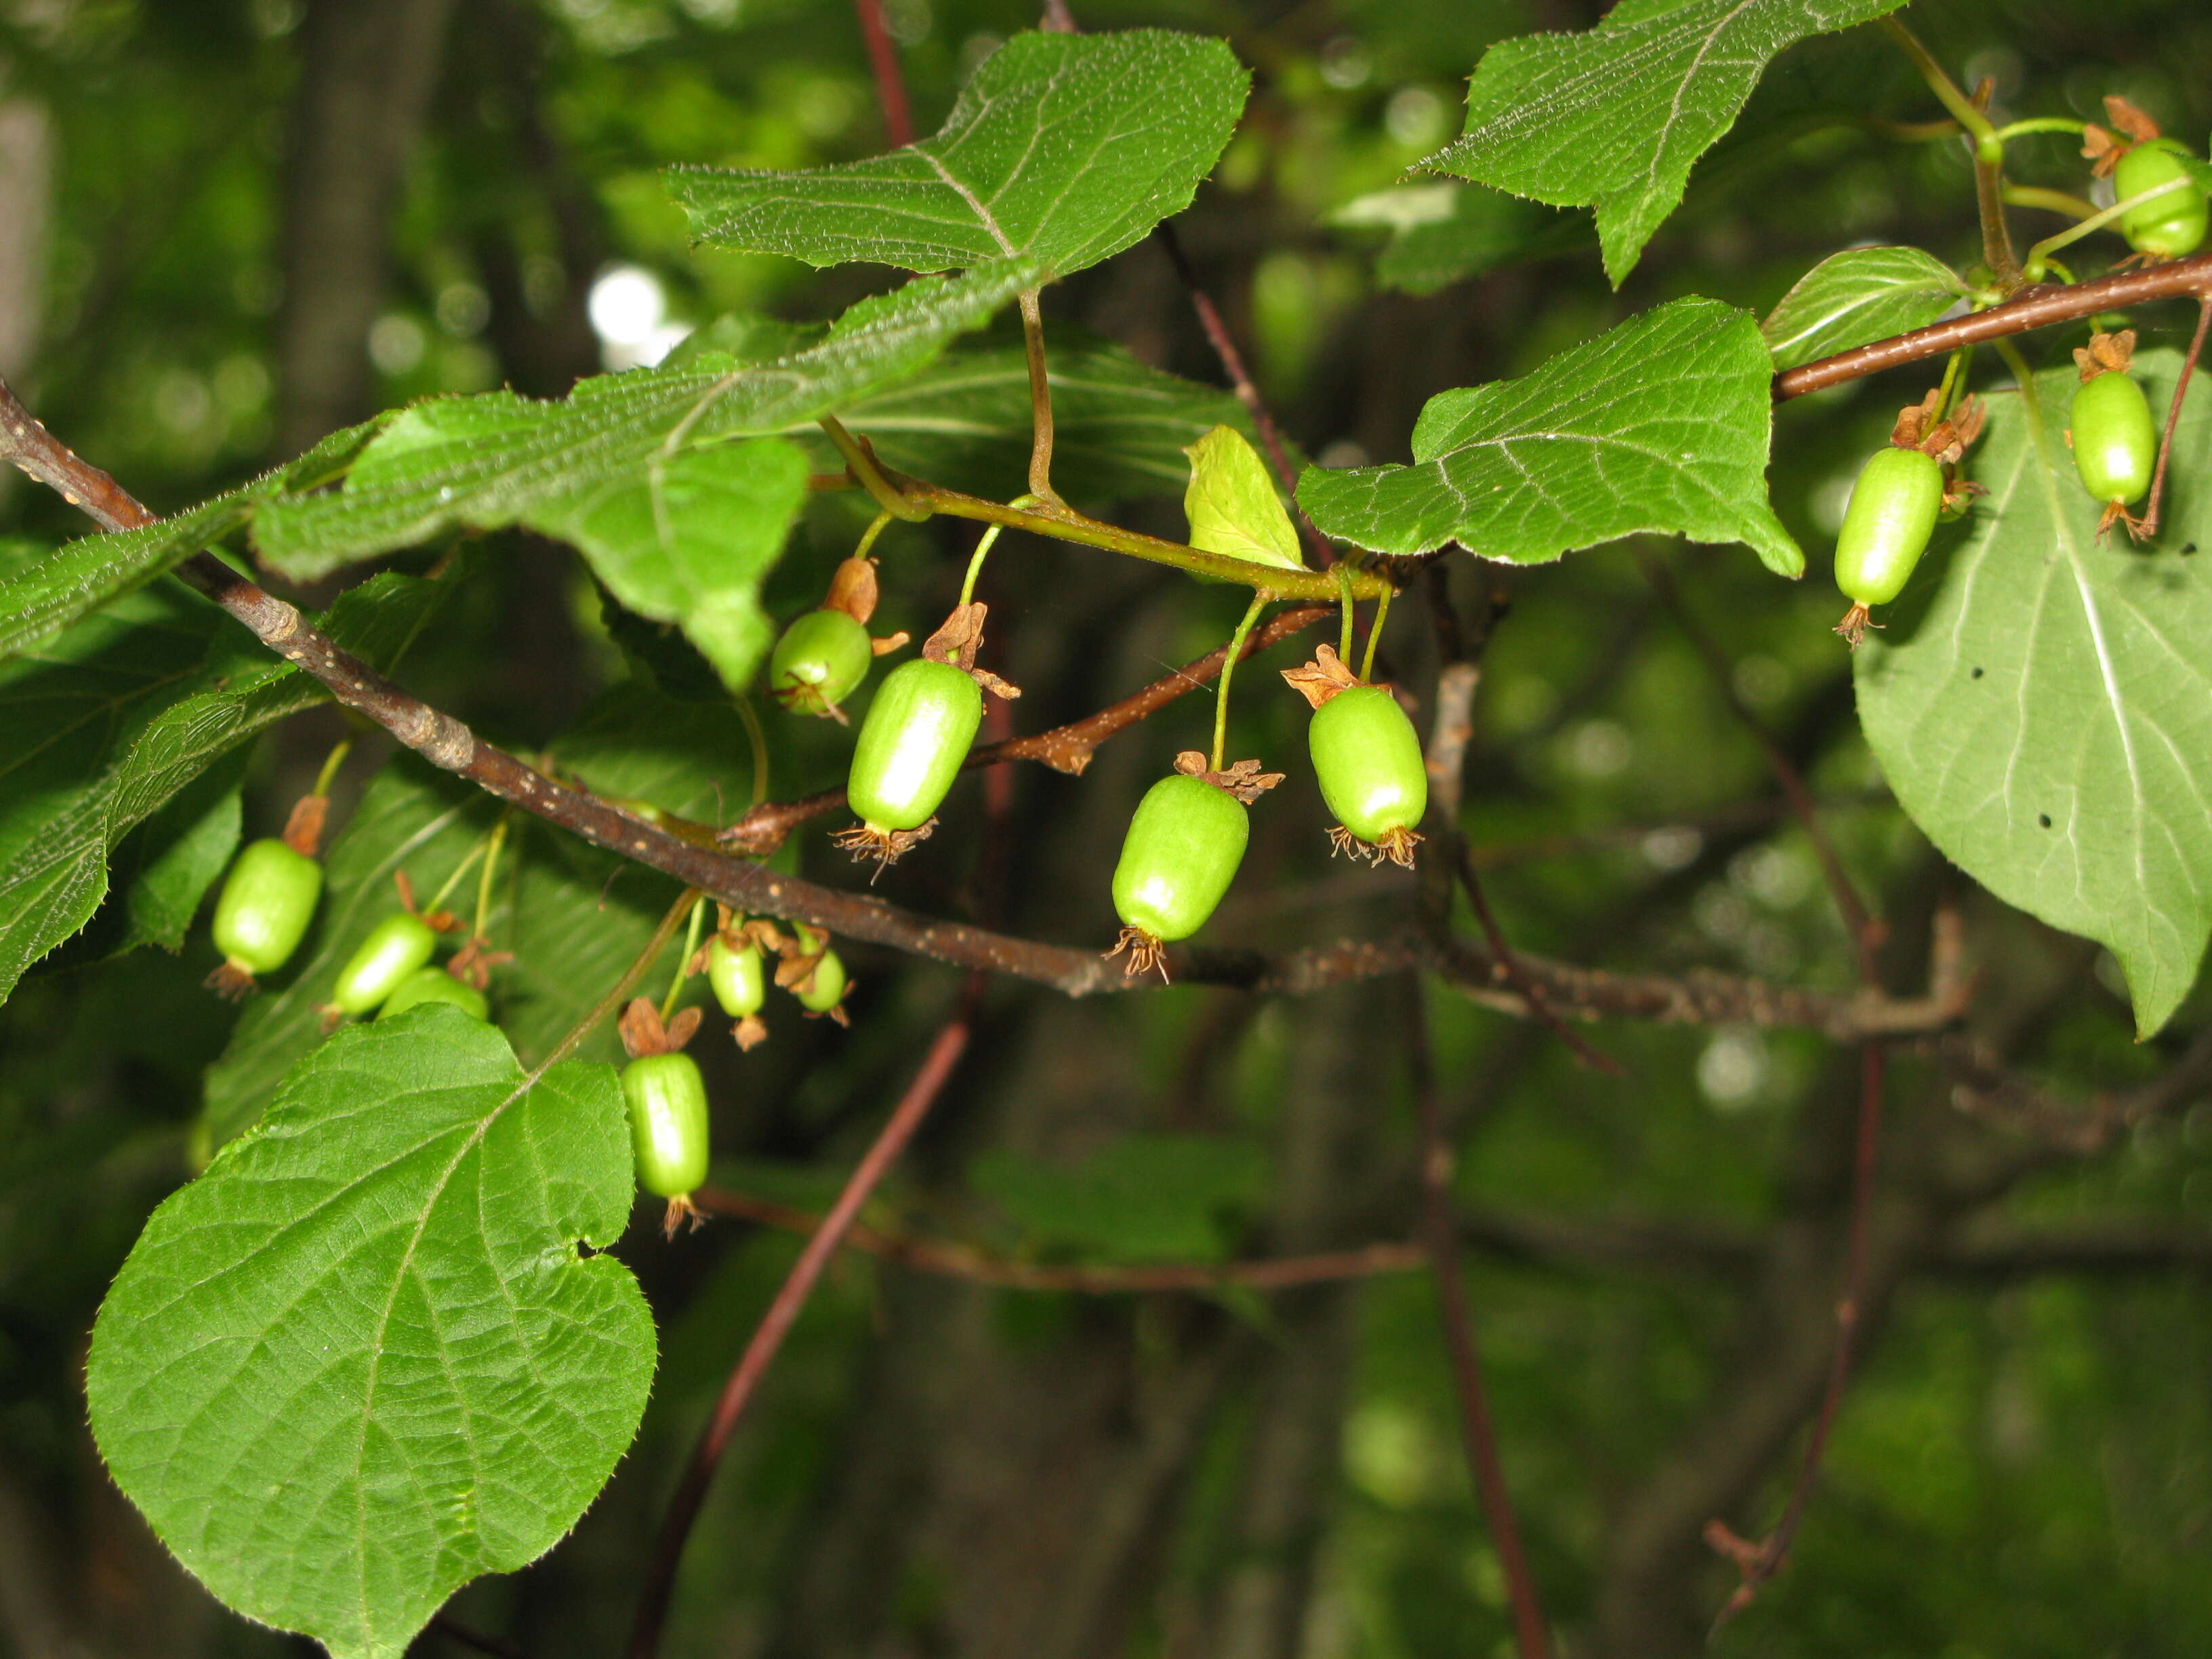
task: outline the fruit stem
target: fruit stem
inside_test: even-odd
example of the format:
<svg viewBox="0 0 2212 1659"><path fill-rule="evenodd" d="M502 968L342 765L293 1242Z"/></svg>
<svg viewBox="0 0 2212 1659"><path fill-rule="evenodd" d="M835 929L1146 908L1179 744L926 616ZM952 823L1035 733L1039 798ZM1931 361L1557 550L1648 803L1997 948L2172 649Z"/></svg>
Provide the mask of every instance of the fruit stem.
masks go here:
<svg viewBox="0 0 2212 1659"><path fill-rule="evenodd" d="M2033 133L2063 133L2079 136L2084 134L2087 124L2078 119L2057 117L2027 118L1995 130L1992 136L2001 142Z"/></svg>
<svg viewBox="0 0 2212 1659"><path fill-rule="evenodd" d="M1370 682L1378 644L1395 590L1386 586L1381 595L1368 635L1359 676L1362 682Z"/></svg>
<svg viewBox="0 0 2212 1659"><path fill-rule="evenodd" d="M1217 686L1217 700L1210 768L1218 773L1224 769L1224 761L1227 709L1231 679L1246 641L1264 606L1273 596L1263 590L1255 592L1228 646Z"/></svg>
<svg viewBox="0 0 2212 1659"><path fill-rule="evenodd" d="M757 808L767 798L769 779L769 755L764 730L748 696L740 695L733 700L746 732L750 749L751 764L750 805Z"/></svg>
<svg viewBox="0 0 2212 1659"><path fill-rule="evenodd" d="M2077 220L2092 216L2100 210L2093 203L2068 192L2041 187L2021 185L2008 183L2002 189L2002 200L2008 204L2042 210L2062 214Z"/></svg>
<svg viewBox="0 0 2212 1659"><path fill-rule="evenodd" d="M1338 657L1340 661L1348 660L1352 653L1355 625L1354 601L1350 583L1348 563L1340 561L1334 568L1339 580L1340 617L1340 638Z"/></svg>
<svg viewBox="0 0 2212 1659"><path fill-rule="evenodd" d="M867 557L875 542L886 527L895 520L896 515L887 509L879 513L865 531L855 548L853 557L863 559Z"/></svg>
<svg viewBox="0 0 2212 1659"><path fill-rule="evenodd" d="M697 894L692 903L682 951L678 957L675 972L659 1009L661 1021L665 1026L674 1013L677 1000L690 975L690 965L697 951L703 918L708 901L703 894Z"/></svg>
<svg viewBox="0 0 2212 1659"><path fill-rule="evenodd" d="M508 812L502 812L487 840L483 864L479 875L477 908L471 937L479 939L488 939L487 925L490 911L492 888L497 861L507 832L509 819Z"/></svg>
<svg viewBox="0 0 2212 1659"><path fill-rule="evenodd" d="M1940 422L1949 414L1972 358L1974 348L1971 343L1951 354L1941 386L1941 394L1934 418Z"/></svg>
<svg viewBox="0 0 2212 1659"><path fill-rule="evenodd" d="M2002 144L2002 137L1982 110L1974 104L1911 32L1891 16L1879 19L1881 27L1912 61L1926 83L1960 125L1978 140L1993 139Z"/></svg>
<svg viewBox="0 0 2212 1659"><path fill-rule="evenodd" d="M1030 492L1048 502L1058 504L1060 499L1049 481L1054 441L1054 425L1047 369L1042 321L1040 289L1024 289L1018 296L1032 404L1033 440L1028 475Z"/></svg>
<svg viewBox="0 0 2212 1659"><path fill-rule="evenodd" d="M436 893L424 908L425 913L435 912L468 871L483 854L486 845L485 841L480 840L449 874Z"/></svg>
<svg viewBox="0 0 2212 1659"><path fill-rule="evenodd" d="M2030 271L2039 271L2047 262L2047 255L2103 227L2142 204L2186 187L2194 187L2194 179L2185 173L2094 213L2064 230L2031 246L2024 267Z"/></svg>
<svg viewBox="0 0 2212 1659"><path fill-rule="evenodd" d="M320 799L327 796L337 773L352 748L351 738L340 741L329 751L310 793L312 798Z"/></svg>
<svg viewBox="0 0 2212 1659"><path fill-rule="evenodd" d="M963 607L971 603L979 576L986 557L1001 532L1003 526L994 524L988 526L978 542L968 566L959 596L959 606Z"/></svg>

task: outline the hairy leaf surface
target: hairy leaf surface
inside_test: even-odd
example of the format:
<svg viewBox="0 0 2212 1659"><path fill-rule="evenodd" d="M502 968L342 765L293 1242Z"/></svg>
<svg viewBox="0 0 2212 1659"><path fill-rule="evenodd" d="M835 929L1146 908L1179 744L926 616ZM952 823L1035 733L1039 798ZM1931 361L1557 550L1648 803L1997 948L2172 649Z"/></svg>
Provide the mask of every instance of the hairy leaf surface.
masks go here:
<svg viewBox="0 0 2212 1659"><path fill-rule="evenodd" d="M1412 437L1414 464L1331 471L1309 466L1300 478L1299 501L1324 533L1391 555L1419 554L1455 540L1480 556L1529 564L1637 532L1680 533L1699 542L1745 542L1778 574L1800 574L1803 556L1768 506L1765 478L1770 439L1770 358L1749 314L1712 301L1692 299L1671 302L1553 358L1527 378L1443 392L1428 401Z"/></svg>
<svg viewBox="0 0 2212 1659"><path fill-rule="evenodd" d="M1066 276L1129 246L1188 204L1226 143L1243 103L1249 76L1221 40L1140 29L1092 35L1018 33L978 67L939 134L880 157L807 170L748 172L675 167L666 174L671 192L687 211L695 238L713 246L793 257L817 266L865 260L926 272L975 266L1000 258L1030 257L1050 276Z"/></svg>
<svg viewBox="0 0 2212 1659"><path fill-rule="evenodd" d="M1504 192L1454 182L1435 181L1388 188L1355 198L1331 214L1329 222L1346 229L1386 229L1390 237L1376 258L1375 275L1381 284L1424 296L1466 278L1522 261L1571 251L1593 240L1588 222Z"/></svg>
<svg viewBox="0 0 2212 1659"><path fill-rule="evenodd" d="M1471 84L1464 136L1420 165L1558 206L1594 206L1605 267L1616 286L1632 271L1651 234L1680 202L1690 171L1698 157L1731 126L1771 58L1806 36L1859 24L1897 9L1904 0L1622 0L1595 28L1579 34L1539 34L1501 42L1484 54Z"/></svg>
<svg viewBox="0 0 2212 1659"><path fill-rule="evenodd" d="M514 1571L544 1553L573 1526L635 1434L653 1375L653 1323L634 1279L603 1249L621 1235L631 1210L631 1160L622 1096L611 1067L575 1061L527 1075L496 1028L436 1004L338 1034L292 1072L259 1132L226 1148L205 1175L161 1205L125 1264L95 1324L86 1374L93 1428L111 1472L175 1555L218 1596L246 1616L316 1638L340 1659L397 1659L451 1592L482 1572Z"/></svg>
<svg viewBox="0 0 2212 1659"><path fill-rule="evenodd" d="M2193 467L2176 467L2163 533L2146 548L2094 533L2100 507L2080 484L2066 446L2067 412L2078 377L2070 367L2037 376L2032 397L2000 393L1967 471L1990 490L1966 524L1940 539L1880 633L1869 635L1854 662L1862 724L1899 803L1940 850L1996 896L2060 928L2105 943L2125 971L2141 1033L2165 1024L2196 977L2212 923L2212 567L2196 548L2212 548L2212 489ZM2174 441L2179 456L2203 456L2212 438L2212 398L2195 386ZM2156 410L2167 407L2178 368L2178 355L2161 349L2136 360Z"/></svg>
<svg viewBox="0 0 2212 1659"><path fill-rule="evenodd" d="M1967 294L1966 285L1950 268L1922 250L1909 246L1850 249L1825 259L1790 289L1760 326L1778 368L1788 368L1931 324Z"/></svg>

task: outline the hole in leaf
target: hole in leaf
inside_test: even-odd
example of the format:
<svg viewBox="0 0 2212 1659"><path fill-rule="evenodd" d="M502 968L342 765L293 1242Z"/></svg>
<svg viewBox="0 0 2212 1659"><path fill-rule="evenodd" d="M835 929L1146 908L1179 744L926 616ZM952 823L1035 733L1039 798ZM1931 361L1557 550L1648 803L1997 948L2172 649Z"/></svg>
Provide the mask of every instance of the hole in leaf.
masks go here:
<svg viewBox="0 0 2212 1659"><path fill-rule="evenodd" d="M1981 666L1974 666L1971 672L1971 678L1978 679L1984 676L1984 671Z"/></svg>
<svg viewBox="0 0 2212 1659"><path fill-rule="evenodd" d="M2052 821L2049 814L2039 814L2039 824L2046 830L2051 827Z"/></svg>

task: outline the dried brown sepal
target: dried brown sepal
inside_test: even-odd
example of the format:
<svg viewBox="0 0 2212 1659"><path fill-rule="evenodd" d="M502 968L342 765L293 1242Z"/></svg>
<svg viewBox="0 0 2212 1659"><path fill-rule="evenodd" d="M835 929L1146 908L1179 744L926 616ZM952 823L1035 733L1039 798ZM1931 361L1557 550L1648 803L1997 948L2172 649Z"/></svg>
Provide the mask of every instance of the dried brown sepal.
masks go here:
<svg viewBox="0 0 2212 1659"><path fill-rule="evenodd" d="M207 976L203 984L228 1001L238 1004L256 993L259 988L252 972L242 963L227 960Z"/></svg>
<svg viewBox="0 0 2212 1659"><path fill-rule="evenodd" d="M1297 667L1281 671L1282 678L1317 711L1342 691L1358 687L1362 682L1342 661L1331 646L1323 643L1317 647L1314 659Z"/></svg>
<svg viewBox="0 0 2212 1659"><path fill-rule="evenodd" d="M2092 123L2085 126L2081 155L2093 161L2092 176L2100 179L2109 178L2128 146L2105 128Z"/></svg>
<svg viewBox="0 0 2212 1659"><path fill-rule="evenodd" d="M825 1010L817 1011L801 1008L802 1017L810 1019L828 1018L843 1028L850 1029L851 1021L842 1000Z"/></svg>
<svg viewBox="0 0 2212 1659"><path fill-rule="evenodd" d="M1834 629L1851 649L1856 649L1868 629L1881 627L1871 622L1869 608L1863 604L1854 604Z"/></svg>
<svg viewBox="0 0 2212 1659"><path fill-rule="evenodd" d="M889 636L872 637L870 642L872 654L879 657L898 649L908 643L911 636L906 630L902 629Z"/></svg>
<svg viewBox="0 0 2212 1659"><path fill-rule="evenodd" d="M1284 781L1285 774L1261 772L1261 763L1254 758L1238 762L1218 772L1210 769L1208 755L1196 750L1179 752L1173 769L1183 775L1197 778L1226 792L1248 806L1261 795Z"/></svg>
<svg viewBox="0 0 2212 1659"><path fill-rule="evenodd" d="M741 1051L749 1051L769 1039L769 1032L766 1023L757 1014L743 1017L732 1024L730 1032Z"/></svg>
<svg viewBox="0 0 2212 1659"><path fill-rule="evenodd" d="M1954 465L1979 435L1986 418L1986 408L1978 398L1969 396L1949 417L1939 420L1935 417L1943 398L1941 387L1931 390L1920 403L1903 408L1893 425L1891 441L1897 447L1920 450L1946 465Z"/></svg>
<svg viewBox="0 0 2212 1659"><path fill-rule="evenodd" d="M471 936L454 954L446 969L453 977L481 991L488 988L492 968L514 960L513 952L491 951L483 936Z"/></svg>
<svg viewBox="0 0 2212 1659"><path fill-rule="evenodd" d="M988 609L983 602L972 602L956 607L939 629L922 644L921 655L927 659L952 666L969 674L981 686L1005 700L1020 696L1020 690L1001 678L975 667Z"/></svg>
<svg viewBox="0 0 2212 1659"><path fill-rule="evenodd" d="M766 917L744 921L726 905L717 902L718 921L716 933L727 949L737 952L756 945L778 956L787 954L791 943ZM705 972L712 939L698 947L685 967L687 975Z"/></svg>
<svg viewBox="0 0 2212 1659"><path fill-rule="evenodd" d="M1124 927L1114 948L1103 955L1107 961L1127 953L1124 965L1125 977L1133 978L1157 971L1164 983L1171 982L1165 965L1166 945L1159 938L1144 930L1131 927Z"/></svg>
<svg viewBox="0 0 2212 1659"><path fill-rule="evenodd" d="M1954 470L1947 467L1943 495L1942 498L1942 511L1954 513L1966 507L1974 498L1989 493L1987 488L1973 481L1958 477Z"/></svg>
<svg viewBox="0 0 2212 1659"><path fill-rule="evenodd" d="M1363 859L1376 866L1386 859L1408 870L1414 866L1414 850L1425 838L1419 833L1401 826L1387 830L1378 841L1370 843L1360 838L1342 825L1334 825L1327 832L1335 853L1355 860Z"/></svg>
<svg viewBox="0 0 2212 1659"><path fill-rule="evenodd" d="M693 1202L690 1194L680 1194L668 1200L664 1214L663 1225L664 1237L672 1241L680 1231L696 1228L703 1224L706 1218L703 1213Z"/></svg>
<svg viewBox="0 0 2212 1659"><path fill-rule="evenodd" d="M2105 538L2116 523L2124 526L2132 543L2140 544L2147 538L2147 532L2144 520L2129 511L2125 502L2116 500L2107 503L2100 519L2096 532L2100 539Z"/></svg>
<svg viewBox="0 0 2212 1659"><path fill-rule="evenodd" d="M856 556L846 558L836 568L820 609L842 611L864 626L871 620L878 603L878 589L875 565L872 560Z"/></svg>
<svg viewBox="0 0 2212 1659"><path fill-rule="evenodd" d="M624 1008L617 1021L617 1028L626 1054L633 1060L667 1052L666 1033L657 1008L650 998L641 996L634 998Z"/></svg>
<svg viewBox="0 0 2212 1659"><path fill-rule="evenodd" d="M344 1011L334 1004L315 1005L314 1010L319 1017L319 1034L327 1037L345 1018Z"/></svg>
<svg viewBox="0 0 2212 1659"><path fill-rule="evenodd" d="M779 988L798 994L811 988L816 969L827 951L827 939L809 948L802 943L795 943L775 970L774 981Z"/></svg>
<svg viewBox="0 0 2212 1659"><path fill-rule="evenodd" d="M833 844L849 854L857 861L872 858L876 866L871 885L884 869L931 835L938 821L935 816L911 830L882 830L863 823L836 833L831 838Z"/></svg>
<svg viewBox="0 0 2212 1659"><path fill-rule="evenodd" d="M311 859L318 856L329 809L327 796L309 795L296 801L291 810L282 837L287 846L304 856Z"/></svg>
<svg viewBox="0 0 2212 1659"><path fill-rule="evenodd" d="M2118 94L2107 94L2103 100L2109 122L2137 144L2150 143L2161 137L2161 130L2154 118L2124 97Z"/></svg>
<svg viewBox="0 0 2212 1659"><path fill-rule="evenodd" d="M2125 373L2130 367L2137 337L2136 330L2129 329L2115 333L2099 331L2092 335L2087 346L2075 349L2072 356L2084 385L2108 373Z"/></svg>

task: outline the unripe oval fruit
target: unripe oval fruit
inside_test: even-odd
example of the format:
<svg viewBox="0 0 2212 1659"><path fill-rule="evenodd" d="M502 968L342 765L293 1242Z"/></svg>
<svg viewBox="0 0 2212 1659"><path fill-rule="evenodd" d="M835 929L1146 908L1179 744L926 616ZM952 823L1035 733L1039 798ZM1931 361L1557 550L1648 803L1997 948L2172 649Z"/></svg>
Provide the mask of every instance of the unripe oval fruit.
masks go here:
<svg viewBox="0 0 2212 1659"><path fill-rule="evenodd" d="M2178 258L2193 252L2204 239L2208 225L2208 204L2204 191L2193 182L2142 204L2122 216L2119 227L2136 250L2165 258ZM2112 178L2117 199L2124 200L2177 178L2188 178L2189 172L2172 140L2156 140L2130 149L2118 162Z"/></svg>
<svg viewBox="0 0 2212 1659"><path fill-rule="evenodd" d="M1324 799L1343 827L1362 841L1376 844L1395 831L1411 830L1419 822L1426 805L1426 771L1421 746L1411 722L1392 694L1380 686L1356 686L1339 692L1314 714L1309 729L1310 752Z"/></svg>
<svg viewBox="0 0 2212 1659"><path fill-rule="evenodd" d="M234 864L215 908L212 927L214 940L228 964L255 975L273 972L294 953L313 918L324 878L321 865L274 837L249 843Z"/></svg>
<svg viewBox="0 0 2212 1659"><path fill-rule="evenodd" d="M981 720L981 690L969 674L947 664L918 659L902 664L884 678L871 703L856 744L848 780L848 801L869 829L879 832L914 830L932 818L961 768Z"/></svg>
<svg viewBox="0 0 2212 1659"><path fill-rule="evenodd" d="M1941 465L1921 451L1889 447L1869 458L1856 483L1837 541L1835 565L1837 584L1844 594L1864 606L1887 603L1902 590L1930 538L1942 505L1943 485Z"/></svg>
<svg viewBox="0 0 2212 1659"><path fill-rule="evenodd" d="M2073 454L2079 475L2092 495L2100 501L2130 504L2143 498L2151 486L2159 442L2158 426L2140 385L2126 373L2105 373L2079 386L2074 398L2070 416Z"/></svg>
<svg viewBox="0 0 2212 1659"><path fill-rule="evenodd" d="M1132 818L1113 878L1112 893L1117 912L1125 925L1164 943L1187 938L1199 929L1216 908L1237 873L1249 836L1246 806L1228 793L1200 779L1176 774L1162 779L1149 788Z"/></svg>
<svg viewBox="0 0 2212 1659"><path fill-rule="evenodd" d="M670 1200L686 1197L707 1179L709 1158L709 1119L705 1083L697 1064L687 1054L678 1052L641 1056L630 1061L622 1073L622 1085L628 1106L639 1183L648 1192Z"/></svg>
<svg viewBox="0 0 2212 1659"><path fill-rule="evenodd" d="M401 911L388 916L374 927L339 971L331 1002L344 1015L366 1015L386 1000L402 982L430 961L434 951L435 933L428 925L410 912Z"/></svg>
<svg viewBox="0 0 2212 1659"><path fill-rule="evenodd" d="M796 994L801 1006L811 1013L826 1013L839 1006L848 986L848 975L842 960L833 949L824 952L817 964L810 983Z"/></svg>
<svg viewBox="0 0 2212 1659"><path fill-rule="evenodd" d="M389 1018L422 1004L441 1001L456 1006L479 1021L489 1019L489 1005L482 991L456 978L441 968L427 966L417 969L400 982L386 1000L377 1018Z"/></svg>
<svg viewBox="0 0 2212 1659"><path fill-rule="evenodd" d="M799 617L787 628L775 648L770 665L771 693L794 713L822 716L843 702L863 680L873 657L872 641L864 626L842 610L819 609Z"/></svg>
<svg viewBox="0 0 2212 1659"><path fill-rule="evenodd" d="M710 989L724 1012L738 1018L758 1013L765 1001L765 984L762 949L756 944L733 950L719 934L709 941L707 956L707 970Z"/></svg>

